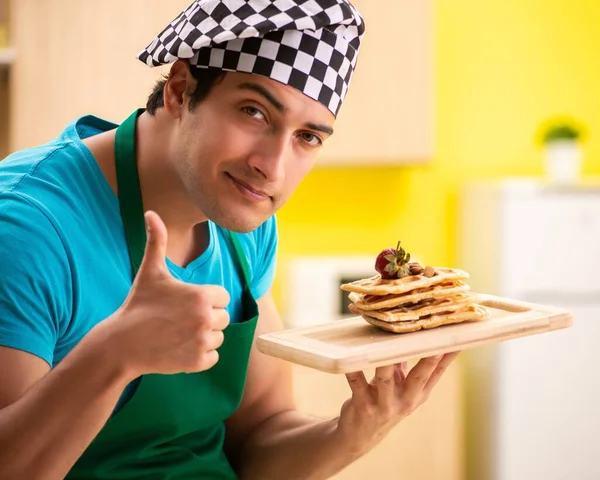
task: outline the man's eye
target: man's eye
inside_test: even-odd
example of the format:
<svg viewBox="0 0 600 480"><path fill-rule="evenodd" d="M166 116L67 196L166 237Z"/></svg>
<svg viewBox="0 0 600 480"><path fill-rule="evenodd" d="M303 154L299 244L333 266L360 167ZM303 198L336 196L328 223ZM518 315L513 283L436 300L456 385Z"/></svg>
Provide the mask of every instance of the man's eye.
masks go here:
<svg viewBox="0 0 600 480"><path fill-rule="evenodd" d="M302 140L310 146L312 146L316 147L321 145L322 141L320 137L312 133L306 132L301 134L300 135L302 139Z"/></svg>
<svg viewBox="0 0 600 480"><path fill-rule="evenodd" d="M265 115L258 109L254 107L248 106L241 109L250 116L257 119L264 119Z"/></svg>

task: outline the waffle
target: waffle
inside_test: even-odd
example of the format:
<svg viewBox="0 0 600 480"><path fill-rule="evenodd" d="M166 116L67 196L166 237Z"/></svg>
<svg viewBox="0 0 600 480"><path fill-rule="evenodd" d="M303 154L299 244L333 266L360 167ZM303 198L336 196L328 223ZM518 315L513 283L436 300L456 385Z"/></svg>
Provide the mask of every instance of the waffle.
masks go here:
<svg viewBox="0 0 600 480"><path fill-rule="evenodd" d="M391 279L383 279L380 274L341 285L341 289L348 292L350 301L349 310L358 315L370 324L387 331L397 333L405 333L468 321L481 321L489 316L486 308L475 303L474 297L468 293L470 286L465 282L470 276L464 270L439 267L433 267L433 276L427 276L423 273Z"/></svg>
<svg viewBox="0 0 600 480"><path fill-rule="evenodd" d="M462 294L452 295L441 298L433 298L424 300L387 309L375 310L364 310L353 304L349 306L350 311L359 315L364 315L387 322L414 321L435 314L442 314L446 312L454 312L463 309L467 304L472 303L472 299L468 295Z"/></svg>
<svg viewBox="0 0 600 480"><path fill-rule="evenodd" d="M396 307L406 304L412 304L427 300L443 298L452 295L460 294L468 291L471 287L461 282L449 282L411 291L404 294L378 295L372 295L358 294L354 292L349 294L349 298L354 305L363 310L378 310Z"/></svg>
<svg viewBox="0 0 600 480"><path fill-rule="evenodd" d="M403 333L414 332L423 329L431 329L450 324L461 323L467 321L480 321L485 319L488 315L487 309L480 305L472 304L455 311L443 314L437 314L429 315L416 321L404 321L392 322L384 321L365 315L362 317L370 324L387 331L395 333Z"/></svg>
<svg viewBox="0 0 600 480"><path fill-rule="evenodd" d="M345 291L350 292L378 295L401 294L418 289L431 287L431 286L449 281L458 280L464 280L469 278L469 274L463 270L448 268L434 267L434 275L431 277L427 277L423 274L415 275L410 275L402 278L384 279L378 274L368 278L359 280L341 285L341 289Z"/></svg>

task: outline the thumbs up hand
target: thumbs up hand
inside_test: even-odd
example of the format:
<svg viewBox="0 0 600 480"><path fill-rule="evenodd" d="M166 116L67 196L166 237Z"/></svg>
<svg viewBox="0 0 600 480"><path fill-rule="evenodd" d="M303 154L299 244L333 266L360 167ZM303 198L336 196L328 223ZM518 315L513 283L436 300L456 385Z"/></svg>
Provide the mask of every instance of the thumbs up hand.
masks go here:
<svg viewBox="0 0 600 480"><path fill-rule="evenodd" d="M110 317L99 325L110 338L111 350L121 355L133 378L148 373L167 374L185 372L189 373L208 370L218 362L217 348L222 345L224 338L223 331L229 323L229 316L225 308L231 300L226 289L216 285L195 285L182 282L172 276L166 264L167 230L160 217L154 212L147 212L145 216L147 228L147 243L144 257L133 285L123 305Z"/></svg>

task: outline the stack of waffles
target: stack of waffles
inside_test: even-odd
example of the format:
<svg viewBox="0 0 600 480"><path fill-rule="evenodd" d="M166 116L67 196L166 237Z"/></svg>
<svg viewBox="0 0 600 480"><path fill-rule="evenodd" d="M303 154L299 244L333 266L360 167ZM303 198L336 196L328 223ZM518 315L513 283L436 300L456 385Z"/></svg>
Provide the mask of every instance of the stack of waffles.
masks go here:
<svg viewBox="0 0 600 480"><path fill-rule="evenodd" d="M437 267L417 268L421 273L408 275L401 278L384 279L378 274L372 277L341 285L342 290L349 292L350 305L349 309L354 313L361 316L369 323L384 330L396 333L414 332L423 329L431 329L444 325L472 321L480 321L488 318L488 312L485 307L477 304L475 297L468 292L469 287L465 282L469 277L467 272L457 269Z"/></svg>

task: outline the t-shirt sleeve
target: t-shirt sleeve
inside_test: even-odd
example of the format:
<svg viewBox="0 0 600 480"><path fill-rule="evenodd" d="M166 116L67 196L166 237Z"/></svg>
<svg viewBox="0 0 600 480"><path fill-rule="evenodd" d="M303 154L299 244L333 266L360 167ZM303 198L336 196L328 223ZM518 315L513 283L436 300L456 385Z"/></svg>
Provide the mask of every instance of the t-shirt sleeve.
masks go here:
<svg viewBox="0 0 600 480"><path fill-rule="evenodd" d="M278 245L278 241L277 222L274 214L256 231L256 255L254 272L252 280L252 288L254 297L258 299L262 297L271 289L274 278L276 266L276 257Z"/></svg>
<svg viewBox="0 0 600 480"><path fill-rule="evenodd" d="M35 205L27 199L16 194L1 194L0 199L0 345L26 351L40 357L52 367L54 348L70 317L71 305L71 282L68 258L62 241L49 218Z"/></svg>

